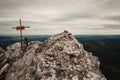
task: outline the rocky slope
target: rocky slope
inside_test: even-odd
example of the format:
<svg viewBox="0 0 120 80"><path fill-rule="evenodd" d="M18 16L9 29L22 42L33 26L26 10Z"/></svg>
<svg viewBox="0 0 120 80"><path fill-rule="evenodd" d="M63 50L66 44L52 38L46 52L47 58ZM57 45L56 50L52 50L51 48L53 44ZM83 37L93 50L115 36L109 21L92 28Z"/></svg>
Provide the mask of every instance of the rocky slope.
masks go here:
<svg viewBox="0 0 120 80"><path fill-rule="evenodd" d="M5 64L0 68L3 69L3 70L0 75L1 75L0 78L6 72L5 80L106 80L106 78L101 73L99 69L100 62L99 61L97 57L93 56L92 57L92 53L85 51L83 45L76 40L68 31L64 31L64 32L57 34L51 37L47 40L43 42L37 41L33 41L29 42L29 44L25 52L24 53L21 51L20 44L19 42L14 44L7 47L7 51L3 52L4 56L4 60L1 60L1 64L6 58L6 64ZM7 63L8 65L4 70L3 68ZM2 77L1 79L3 79Z"/></svg>

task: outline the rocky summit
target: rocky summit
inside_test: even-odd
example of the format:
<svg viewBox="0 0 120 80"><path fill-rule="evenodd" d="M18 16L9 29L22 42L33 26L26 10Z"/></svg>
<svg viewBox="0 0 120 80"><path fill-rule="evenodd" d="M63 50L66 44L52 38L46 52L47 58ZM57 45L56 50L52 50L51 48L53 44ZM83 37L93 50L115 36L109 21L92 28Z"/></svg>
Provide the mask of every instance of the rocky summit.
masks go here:
<svg viewBox="0 0 120 80"><path fill-rule="evenodd" d="M100 62L97 57L92 55L92 53L86 51L81 43L76 40L68 31L64 31L64 32L57 34L51 37L47 40L43 42L37 41L33 41L29 42L28 46L24 52L21 51L20 43L18 42L7 47L7 51L5 51L1 49L0 58L2 55L2 57L0 64L0 78L6 80L106 80L106 79L99 69Z"/></svg>

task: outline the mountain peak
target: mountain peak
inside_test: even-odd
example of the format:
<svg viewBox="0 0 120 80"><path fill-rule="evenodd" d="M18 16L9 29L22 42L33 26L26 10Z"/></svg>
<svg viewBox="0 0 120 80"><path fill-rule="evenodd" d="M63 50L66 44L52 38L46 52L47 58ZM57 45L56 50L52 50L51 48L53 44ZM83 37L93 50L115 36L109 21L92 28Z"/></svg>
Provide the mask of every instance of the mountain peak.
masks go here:
<svg viewBox="0 0 120 80"><path fill-rule="evenodd" d="M16 53L16 55L12 55L11 59L10 57L11 55L6 58L13 60L11 63L7 63L13 65L11 66L10 66L8 71L7 73L6 80L46 80L106 80L106 78L100 72L99 67L100 63L97 57L93 56L92 57L92 53L86 51L83 46L82 43L78 42L72 34L65 30L65 31L52 36L45 41L43 43L39 41L35 41L29 42L29 44L27 48L25 53L21 57L21 53L19 49L12 51L14 50L9 50L14 48L10 48L3 54L6 54L6 52L12 54ZM12 44L11 47L13 46ZM14 58L16 59L13 59Z"/></svg>

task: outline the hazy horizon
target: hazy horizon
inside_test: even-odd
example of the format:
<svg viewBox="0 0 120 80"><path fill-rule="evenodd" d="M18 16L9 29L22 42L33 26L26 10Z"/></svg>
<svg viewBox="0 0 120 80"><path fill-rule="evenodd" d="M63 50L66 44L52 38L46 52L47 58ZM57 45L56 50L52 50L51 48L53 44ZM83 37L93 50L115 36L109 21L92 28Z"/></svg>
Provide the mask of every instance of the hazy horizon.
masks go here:
<svg viewBox="0 0 120 80"><path fill-rule="evenodd" d="M23 33L25 35L53 35L57 33L64 32L62 31L67 30L70 32L74 35L120 35L120 0L33 0L18 0L0 0L0 35L19 35L19 32L11 28L19 25L19 21L20 17L22 20L22 24L28 26L32 27L29 29L24 30Z"/></svg>
<svg viewBox="0 0 120 80"><path fill-rule="evenodd" d="M120 36L120 34L71 34L74 36ZM30 34L23 34L23 36L52 36L59 33L60 32L53 34L38 34L34 35ZM20 36L20 34L0 34L0 36Z"/></svg>

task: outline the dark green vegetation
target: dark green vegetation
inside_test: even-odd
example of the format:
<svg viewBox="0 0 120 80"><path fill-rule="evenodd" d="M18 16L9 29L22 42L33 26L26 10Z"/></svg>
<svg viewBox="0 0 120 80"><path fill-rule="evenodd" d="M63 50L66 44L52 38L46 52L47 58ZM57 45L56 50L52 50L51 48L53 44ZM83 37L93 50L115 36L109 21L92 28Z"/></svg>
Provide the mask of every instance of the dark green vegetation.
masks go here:
<svg viewBox="0 0 120 80"><path fill-rule="evenodd" d="M89 35L90 36L86 35L76 35L75 38L76 36L77 40L81 42L82 43L83 43L85 50L86 50L93 53L93 55L97 56L99 59L101 63L100 68L101 69L103 74L107 77L108 80L119 80L120 78L120 35L108 35L102 36L98 35L100 36L96 35L91 36ZM5 49L5 47L18 41L19 41L19 37L17 36L0 36L0 46ZM46 40L49 36L45 35L46 36L28 36L29 41L36 40L42 41Z"/></svg>

